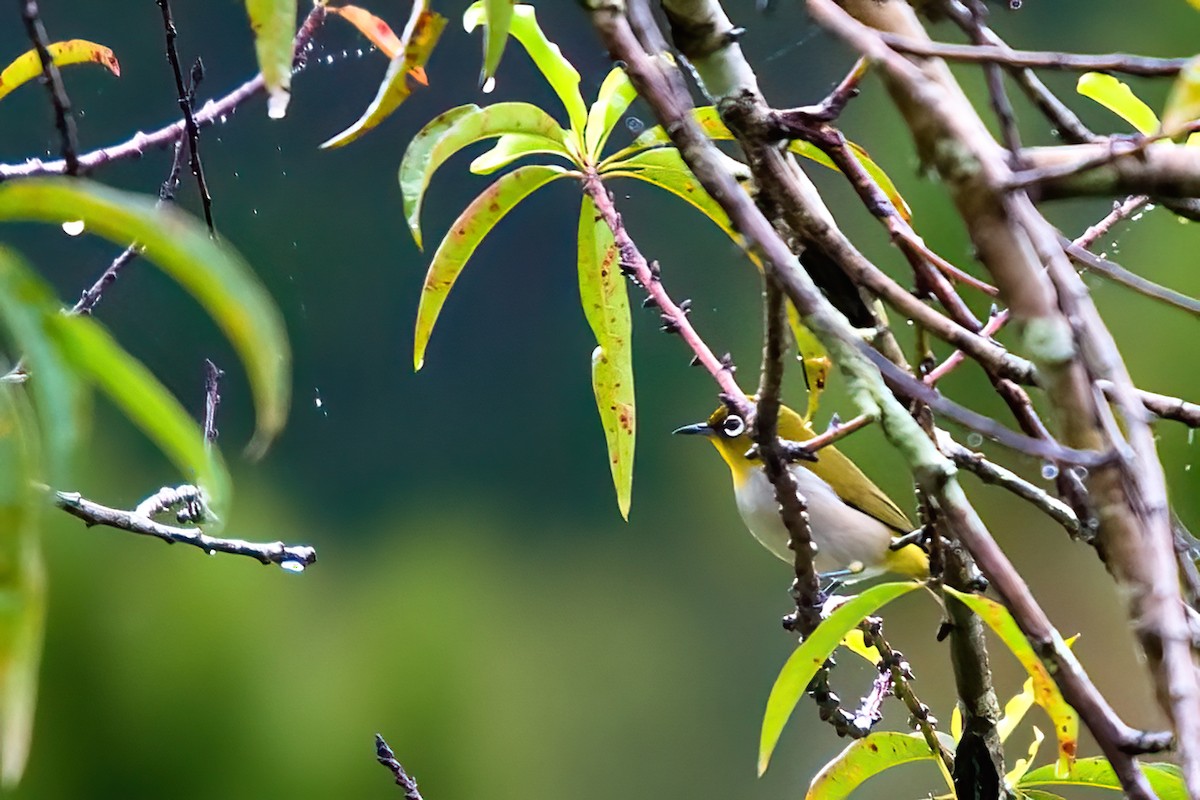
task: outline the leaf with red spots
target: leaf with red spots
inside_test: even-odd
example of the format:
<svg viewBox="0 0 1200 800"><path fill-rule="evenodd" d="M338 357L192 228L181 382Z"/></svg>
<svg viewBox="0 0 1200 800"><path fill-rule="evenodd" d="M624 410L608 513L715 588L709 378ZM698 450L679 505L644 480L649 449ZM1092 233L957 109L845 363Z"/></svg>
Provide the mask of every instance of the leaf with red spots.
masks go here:
<svg viewBox="0 0 1200 800"><path fill-rule="evenodd" d="M923 760L936 760L922 734L887 731L877 731L853 742L823 767L812 780L806 795L806 800L843 800L868 779L892 767ZM956 743L947 735L938 731L937 735L943 746L953 751Z"/></svg>
<svg viewBox="0 0 1200 800"><path fill-rule="evenodd" d="M340 16L356 28L384 55L390 59L394 58L404 49L400 39L395 33L388 23L363 8L352 5L345 6L328 6L328 13Z"/></svg>
<svg viewBox="0 0 1200 800"><path fill-rule="evenodd" d="M945 591L960 601L978 615L995 633L1026 670L1033 681L1035 701L1044 709L1054 724L1059 756L1058 768L1064 776L1072 773L1078 747L1079 721L1077 713L1065 700L1047 669L1004 606L987 598L946 587ZM1058 639L1054 645L1063 658L1073 660L1074 656L1065 641Z"/></svg>
<svg viewBox="0 0 1200 800"><path fill-rule="evenodd" d="M630 506L636 432L635 399L633 377L630 311L625 280L620 269L618 253L611 229L599 217L591 197L584 194L581 206L578 234L578 266L580 297L583 310L598 344L592 355L592 384L599 413L605 434L611 473L621 514L627 520Z"/></svg>
<svg viewBox="0 0 1200 800"><path fill-rule="evenodd" d="M120 77L120 65L113 52L110 48L86 40L76 39L49 44L48 49L54 63L60 67L73 64L86 63L96 63L105 67L116 76ZM0 99L22 84L41 75L42 66L36 51L30 50L18 57L0 72Z"/></svg>
<svg viewBox="0 0 1200 800"><path fill-rule="evenodd" d="M322 148L338 147L350 143L379 124L398 108L412 92L407 81L411 73L424 78L423 69L446 24L446 18L428 9L428 0L416 0L411 15L399 40L400 48L389 64L387 71L374 99L359 119L351 126L322 144Z"/></svg>
<svg viewBox="0 0 1200 800"><path fill-rule="evenodd" d="M549 165L527 165L502 176L473 200L455 221L435 252L426 277L420 298L415 329L414 366L418 371L423 366L425 352L431 332L450 291L465 265L483 239L504 216L523 199L547 183L573 173L560 167Z"/></svg>
<svg viewBox="0 0 1200 800"><path fill-rule="evenodd" d="M292 41L295 33L297 8L295 0L244 0L254 37L257 59L268 95L268 116L273 119L283 118L290 99L293 52Z"/></svg>
<svg viewBox="0 0 1200 800"><path fill-rule="evenodd" d="M770 693L762 725L758 766L759 775L765 773L786 722L812 679L850 630L887 603L921 586L920 582L891 582L877 585L850 599L831 613L793 653L782 668Z"/></svg>

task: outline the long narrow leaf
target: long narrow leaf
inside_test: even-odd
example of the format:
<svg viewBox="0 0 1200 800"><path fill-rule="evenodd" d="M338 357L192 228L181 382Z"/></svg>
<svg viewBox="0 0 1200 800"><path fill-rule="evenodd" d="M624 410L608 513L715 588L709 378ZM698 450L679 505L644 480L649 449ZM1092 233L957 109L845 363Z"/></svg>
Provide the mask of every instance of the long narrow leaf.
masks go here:
<svg viewBox="0 0 1200 800"><path fill-rule="evenodd" d="M290 100L290 90L292 67L292 40L295 32L297 7L294 0L244 0L254 36L257 58L268 94L268 116L275 119L284 117Z"/></svg>
<svg viewBox="0 0 1200 800"><path fill-rule="evenodd" d="M578 263L580 298L583 310L598 344L592 356L592 383L598 409L605 434L611 473L621 514L627 520L630 506L636 431L635 398L633 377L630 311L625 280L620 270L618 253L611 230L598 215L591 197L584 194L581 206L578 234Z"/></svg>
<svg viewBox="0 0 1200 800"><path fill-rule="evenodd" d="M572 173L562 168L548 165L527 165L502 176L473 200L452 225L434 255L426 277L420 298L415 329L414 367L417 371L423 366L426 347L434 325L447 296L465 265L482 240L505 215L522 200L541 186Z"/></svg>
<svg viewBox="0 0 1200 800"><path fill-rule="evenodd" d="M105 67L115 76L120 76L120 66L113 52L110 48L86 40L77 39L49 44L48 49L54 64L60 67L73 64L86 63L96 63ZM0 72L0 99L22 84L42 75L42 66L36 50L29 50L13 61Z"/></svg>
<svg viewBox="0 0 1200 800"><path fill-rule="evenodd" d="M841 800L848 796L864 782L890 768L910 763L937 759L921 734L886 731L877 731L853 742L823 767L812 780L806 795L806 800ZM943 746L952 752L956 744L948 735L938 732L938 738Z"/></svg>
<svg viewBox="0 0 1200 800"><path fill-rule="evenodd" d="M123 246L136 241L144 248L144 256L178 281L207 310L233 344L247 370L256 409L256 432L248 449L252 455L261 455L287 419L290 393L290 353L283 321L277 308L251 270L236 252L213 241L204 226L189 216L170 208L156 208L152 200L86 181L48 178L14 181L0 185L0 220L36 220L59 223L69 220L83 220L88 230Z"/></svg>
<svg viewBox="0 0 1200 800"><path fill-rule="evenodd" d="M537 154L554 156L562 158L574 165L574 160L565 146L558 142L534 134L515 133L501 135L492 148L472 161L469 167L470 173L482 175L490 174L522 158Z"/></svg>
<svg viewBox="0 0 1200 800"><path fill-rule="evenodd" d="M598 92L597 99L589 109L584 138L585 146L593 161L599 157L614 126L636 97L636 90L622 67L616 67L607 75Z"/></svg>
<svg viewBox="0 0 1200 800"><path fill-rule="evenodd" d="M1018 784L1018 788L1025 790L1035 787L1050 787L1075 786L1101 788L1121 791L1121 785L1108 761L1100 757L1080 759L1076 762L1074 771L1069 778L1057 773L1053 765L1044 766L1027 772ZM1142 763L1139 764L1158 800L1187 800L1188 795L1179 766L1168 763Z"/></svg>
<svg viewBox="0 0 1200 800"><path fill-rule="evenodd" d="M1093 100L1128 122L1140 133L1147 135L1155 133L1160 126L1158 117L1148 105L1134 94L1127 84L1113 76L1104 73L1088 72L1079 77L1076 88L1078 93Z"/></svg>
<svg viewBox="0 0 1200 800"><path fill-rule="evenodd" d="M538 24L533 5L519 4L514 7L510 27L510 34L518 40L561 100L567 112L571 130L581 137L586 123L587 109L579 89L580 77L574 66L565 58L557 45L549 41ZM486 21L484 4L481 0L471 5L464 14L464 28L469 32Z"/></svg>
<svg viewBox="0 0 1200 800"><path fill-rule="evenodd" d="M483 108L473 105L460 106L445 112L432 120L413 138L405 152L399 171L399 183L402 191L406 221L418 247L423 247L420 218L424 194L435 171L449 158L463 148L477 141L518 133L546 139L548 146L561 145L566 135L555 120L539 108L529 103L505 102Z"/></svg>
<svg viewBox="0 0 1200 800"><path fill-rule="evenodd" d="M891 582L874 586L848 601L829 615L789 658L780 672L769 696L763 721L759 752L758 771L761 776L765 772L785 724L812 679L850 629L854 628L861 620L889 602L921 586L919 582Z"/></svg>
<svg viewBox="0 0 1200 800"><path fill-rule="evenodd" d="M508 39L515 0L484 0L484 9L486 17L485 27L483 63L481 71L480 86L487 86L487 81L494 78Z"/></svg>

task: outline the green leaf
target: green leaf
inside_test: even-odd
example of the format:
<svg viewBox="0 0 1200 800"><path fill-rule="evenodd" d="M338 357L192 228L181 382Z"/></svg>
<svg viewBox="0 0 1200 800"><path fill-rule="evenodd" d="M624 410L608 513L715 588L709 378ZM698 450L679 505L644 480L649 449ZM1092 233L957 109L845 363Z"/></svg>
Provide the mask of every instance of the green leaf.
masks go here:
<svg viewBox="0 0 1200 800"><path fill-rule="evenodd" d="M1044 735L1038 727L1032 725L1033 737L1026 757L1017 759L1012 768L1005 776L1006 783L1010 785L1020 780L1028 771L1036 757L1041 745L1044 740Z"/></svg>
<svg viewBox="0 0 1200 800"><path fill-rule="evenodd" d="M1162 130L1169 135L1175 135L1181 131L1183 127L1200 117L1200 55L1189 60L1173 83L1164 108L1162 123Z"/></svg>
<svg viewBox="0 0 1200 800"><path fill-rule="evenodd" d="M407 98L411 92L408 80L410 72L422 68L427 62L447 22L445 17L427 10L427 0L418 0L414 4L411 16L400 38L401 49L391 60L382 82L374 99L358 120L345 130L320 145L323 149L340 147L353 141L378 125L395 111Z"/></svg>
<svg viewBox="0 0 1200 800"><path fill-rule="evenodd" d="M630 507L636 428L631 336L631 320L625 280L619 267L618 253L611 230L599 215L590 196L584 194L581 206L578 236L578 264L580 297L583 310L598 344L592 356L592 383L599 413L605 433L610 467L621 515L627 520Z"/></svg>
<svg viewBox="0 0 1200 800"><path fill-rule="evenodd" d="M178 401L143 364L121 348L101 326L89 317L58 315L50 320L50 331L63 355L78 373L86 376L105 393L137 427L143 431L188 478L204 489L210 503L219 513L228 505L230 479L218 449L206 446L202 429Z"/></svg>
<svg viewBox="0 0 1200 800"><path fill-rule="evenodd" d="M33 481L41 479L36 442L36 425L17 385L0 383L0 562L0 788L12 790L21 778L30 748L45 620L45 580L40 548L40 519L43 502L33 489Z"/></svg>
<svg viewBox="0 0 1200 800"><path fill-rule="evenodd" d="M571 130L581 136L586 123L587 110L579 89L580 77L573 65L565 58L557 45L549 41L538 24L533 6L524 4L514 6L510 29L511 35L519 41L562 102L567 112ZM486 21L484 4L481 0L471 5L464 14L464 27L468 33Z"/></svg>
<svg viewBox="0 0 1200 800"><path fill-rule="evenodd" d="M1108 74L1092 72L1088 72L1079 77L1076 88L1078 93L1095 101L1127 121L1142 134L1151 135L1159 129L1159 120L1153 111L1131 91L1127 84Z"/></svg>
<svg viewBox="0 0 1200 800"><path fill-rule="evenodd" d="M1016 797L1025 800L1066 800L1061 795L1036 789L1014 789Z"/></svg>
<svg viewBox="0 0 1200 800"><path fill-rule="evenodd" d="M598 159L614 126L637 96L637 92L623 68L615 67L607 75L598 92L596 101L589 109L585 130L584 139L586 150L593 160Z"/></svg>
<svg viewBox="0 0 1200 800"><path fill-rule="evenodd" d="M921 734L886 731L877 731L854 741L822 768L813 779L806 794L806 800L842 800L867 780L892 767L915 762L935 759L926 740ZM952 751L955 742L948 736L940 731L937 735L942 744Z"/></svg>
<svg viewBox="0 0 1200 800"><path fill-rule="evenodd" d="M123 246L136 241L144 250L144 257L174 278L207 310L233 344L247 370L256 408L256 433L247 450L254 456L261 455L287 419L290 393L290 352L280 312L248 266L234 250L212 241L205 227L193 218L171 207L156 208L152 200L79 179L45 178L0 183L0 220L37 220L60 223L69 220L83 220L88 230Z"/></svg>
<svg viewBox="0 0 1200 800"><path fill-rule="evenodd" d="M293 55L292 41L296 28L296 0L246 0L246 6L255 40L255 47L260 70L268 93L268 116L275 119L284 117L289 103Z"/></svg>
<svg viewBox="0 0 1200 800"><path fill-rule="evenodd" d="M758 768L759 775L765 773L786 721L813 678L847 633L863 619L891 601L921 586L920 582L892 582L877 585L850 599L830 614L788 659L778 676L768 699L761 732Z"/></svg>
<svg viewBox="0 0 1200 800"><path fill-rule="evenodd" d="M490 174L512 163L521 158L536 154L554 155L563 158L574 165L574 161L570 153L564 145L537 135L518 133L502 135L491 149L473 160L469 166L470 173L483 175Z"/></svg>
<svg viewBox="0 0 1200 800"><path fill-rule="evenodd" d="M529 103L505 102L483 108L473 105L464 105L445 112L432 120L413 138L405 152L399 171L399 181L403 196L406 221L418 247L423 246L420 224L420 215L424 194L435 171L449 158L463 148L477 141L518 133L544 138L551 145L562 145L566 135L555 120L539 108Z"/></svg>
<svg viewBox="0 0 1200 800"><path fill-rule="evenodd" d="M1068 777L1057 773L1054 765L1049 765L1027 772L1018 785L1021 790L1039 786L1087 786L1121 791L1120 783L1108 761L1101 757L1078 759L1072 775ZM1139 764L1158 800L1187 800L1188 795L1179 766L1168 763L1141 763Z"/></svg>
<svg viewBox="0 0 1200 800"><path fill-rule="evenodd" d="M473 200L452 225L433 256L423 287L417 314L414 349L414 368L421 369L430 334L448 294L470 257L483 239L502 218L524 198L545 184L572 173L560 167L549 165L526 165L501 177Z"/></svg>
<svg viewBox="0 0 1200 800"><path fill-rule="evenodd" d="M479 85L486 88L488 80L494 78L508 39L515 0L484 0L483 4L486 30L484 38L484 48L483 63Z"/></svg>
<svg viewBox="0 0 1200 800"><path fill-rule="evenodd" d="M69 480L70 469L87 417L87 398L84 386L63 358L48 332L48 320L60 314L61 306L51 290L17 255L0 247L0 322L9 330L16 348L23 353L29 372L36 378L28 383L40 419L48 470L46 477L53 483L60 484Z"/></svg>
<svg viewBox="0 0 1200 800"><path fill-rule="evenodd" d="M1024 667L1032 679L1036 702L1045 710L1054 724L1059 756L1058 767L1065 775L1072 771L1078 746L1079 730L1079 718L1074 709L1066 702L1050 674L1004 606L996 602L978 595L961 592L945 586L946 593L965 604L987 624ZM1075 659L1068 646L1060 637L1055 646L1064 658Z"/></svg>

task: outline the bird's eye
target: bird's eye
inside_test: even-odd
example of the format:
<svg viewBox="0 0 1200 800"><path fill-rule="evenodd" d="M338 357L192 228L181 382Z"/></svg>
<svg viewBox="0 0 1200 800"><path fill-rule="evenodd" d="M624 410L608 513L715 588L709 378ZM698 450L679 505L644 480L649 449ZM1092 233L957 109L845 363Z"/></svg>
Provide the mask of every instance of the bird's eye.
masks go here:
<svg viewBox="0 0 1200 800"><path fill-rule="evenodd" d="M722 431L726 436L733 437L741 435L745 430L745 421L739 416L731 414L725 418L722 424Z"/></svg>

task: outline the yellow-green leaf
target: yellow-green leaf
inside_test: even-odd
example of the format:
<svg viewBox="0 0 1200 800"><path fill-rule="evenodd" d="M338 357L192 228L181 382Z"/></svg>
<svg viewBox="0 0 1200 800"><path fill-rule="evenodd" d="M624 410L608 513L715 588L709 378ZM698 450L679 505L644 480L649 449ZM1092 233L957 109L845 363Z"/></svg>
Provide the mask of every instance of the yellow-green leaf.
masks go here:
<svg viewBox="0 0 1200 800"><path fill-rule="evenodd" d="M769 765L772 754L787 720L814 676L848 632L863 619L891 601L921 586L920 582L892 582L877 585L850 599L830 614L789 658L780 672L771 691L764 716L760 741L758 771L761 776Z"/></svg>
<svg viewBox="0 0 1200 800"><path fill-rule="evenodd" d="M1083 786L1121 791L1121 785L1108 761L1101 757L1080 759L1076 762L1074 771L1069 777L1058 774L1052 764L1027 772L1018 784L1018 788L1024 791L1031 787L1046 786ZM1187 800L1188 795L1179 766L1168 763L1141 763L1140 766L1154 792L1160 800Z"/></svg>
<svg viewBox="0 0 1200 800"><path fill-rule="evenodd" d="M456 107L434 118L410 141L399 169L399 181L402 192L406 221L418 247L423 247L420 217L424 194L435 171L453 155L463 148L475 142L511 134L523 134L544 140L548 148L561 147L566 135L556 121L538 107L528 103L506 102L482 108L472 104Z"/></svg>
<svg viewBox="0 0 1200 800"><path fill-rule="evenodd" d="M469 166L470 173L484 175L490 174L522 158L537 154L552 155L562 158L574 165L571 154L563 144L538 135L521 133L513 133L500 136L492 148L474 159Z"/></svg>
<svg viewBox="0 0 1200 800"><path fill-rule="evenodd" d="M509 31L521 44L562 102L567 112L571 130L581 136L586 123L587 111L583 98L579 90L580 76L572 64L565 58L557 45L548 40L538 24L533 6L525 4L514 5ZM464 28L469 32L487 21L483 0L479 0L470 6L464 14Z"/></svg>
<svg viewBox="0 0 1200 800"><path fill-rule="evenodd" d="M636 432L630 313L625 279L620 270L618 253L611 230L599 216L590 196L584 194L581 206L578 235L578 264L580 299L586 317L598 344L592 355L592 380L594 393L606 440L610 468L621 514L627 520L630 505Z"/></svg>
<svg viewBox="0 0 1200 800"><path fill-rule="evenodd" d="M480 85L490 92L489 80L494 78L506 45L516 0L484 0L485 26L483 62L481 72Z"/></svg>
<svg viewBox="0 0 1200 800"><path fill-rule="evenodd" d="M1004 606L987 598L945 587L946 592L966 605L987 624L1024 667L1032 680L1036 701L1046 712L1054 724L1059 756L1058 769L1064 774L1071 774L1078 749L1079 719L1074 709L1066 702L1046 667L1033 650L1018 626ZM1061 638L1056 643L1056 648L1064 659L1075 659L1067 645Z"/></svg>
<svg viewBox="0 0 1200 800"><path fill-rule="evenodd" d="M414 366L418 371L423 366L426 347L434 325L447 296L465 265L481 241L508 212L527 196L549 182L569 174L565 169L550 165L527 165L502 176L473 200L454 222L433 256L421 293L415 327Z"/></svg>
<svg viewBox="0 0 1200 800"><path fill-rule="evenodd" d="M22 775L29 753L34 716L45 616L45 582L40 547L40 513L44 502L34 492L33 481L41 479L36 443L35 422L21 395L22 389L12 384L0 383L0 559L0 786L7 791L15 787Z"/></svg>
<svg viewBox="0 0 1200 800"><path fill-rule="evenodd" d="M841 645L870 663L874 665L878 664L882 658L875 646L866 644L861 628L853 628L842 638Z"/></svg>
<svg viewBox="0 0 1200 800"><path fill-rule="evenodd" d="M353 141L382 122L404 102L411 92L408 80L410 74L423 69L446 24L446 19L440 15L427 9L428 0L415 0L412 13L400 38L401 50L390 61L387 71L374 99L358 120L345 130L323 143L322 148L340 147Z"/></svg>
<svg viewBox="0 0 1200 800"><path fill-rule="evenodd" d="M120 66L113 52L110 48L86 40L76 39L49 44L48 49L54 63L59 67L81 63L96 63L105 67L116 76L120 77ZM42 66L36 50L30 50L17 58L0 72L0 99L22 84L41 75Z"/></svg>
<svg viewBox="0 0 1200 800"><path fill-rule="evenodd" d="M1134 94L1127 84L1112 76L1104 73L1088 72L1079 77L1076 88L1078 93L1093 100L1127 121L1139 132L1146 135L1151 135L1159 129L1159 120L1153 111L1139 98Z"/></svg>
<svg viewBox="0 0 1200 800"><path fill-rule="evenodd" d="M598 159L616 123L625 112L636 97L636 91L623 68L615 67L607 75L598 92L597 99L589 109L584 138L585 146L592 159Z"/></svg>
<svg viewBox="0 0 1200 800"><path fill-rule="evenodd" d="M868 779L890 768L919 761L935 760L935 756L921 734L886 731L877 731L854 741L822 768L813 779L806 794L806 800L843 800ZM943 746L952 751L955 743L945 733L936 734Z"/></svg>
<svg viewBox="0 0 1200 800"><path fill-rule="evenodd" d="M1005 776L1006 783L1010 785L1020 780L1029 770L1044 739L1044 735L1038 727L1032 725L1033 737L1026 757L1017 759L1013 766Z"/></svg>
<svg viewBox="0 0 1200 800"><path fill-rule="evenodd" d="M87 230L123 246L136 241L143 249L145 258L173 277L208 311L236 349L248 373L256 411L256 432L248 449L255 457L263 452L286 421L290 395L290 351L282 318L275 304L244 261L234 250L211 239L205 226L177 209L156 206L154 200L78 179L40 178L0 183L0 220L35 220L58 223L70 220L83 220Z"/></svg>
<svg viewBox="0 0 1200 800"><path fill-rule="evenodd" d="M1200 117L1200 55L1191 59L1180 72L1173 84L1164 107L1162 122L1162 131L1168 135L1174 136L1182 130L1184 126Z"/></svg>
<svg viewBox="0 0 1200 800"><path fill-rule="evenodd" d="M244 0L255 40L257 59L268 95L268 117L275 119L284 117L289 103L293 54L292 42L296 27L297 6L294 0Z"/></svg>
<svg viewBox="0 0 1200 800"><path fill-rule="evenodd" d="M1003 717L997 724L997 732L1001 742L1005 742L1013 732L1035 701L1032 678L1028 678L1023 684L1022 691L1014 696L1005 704Z"/></svg>

